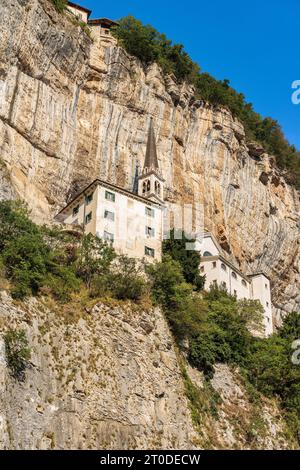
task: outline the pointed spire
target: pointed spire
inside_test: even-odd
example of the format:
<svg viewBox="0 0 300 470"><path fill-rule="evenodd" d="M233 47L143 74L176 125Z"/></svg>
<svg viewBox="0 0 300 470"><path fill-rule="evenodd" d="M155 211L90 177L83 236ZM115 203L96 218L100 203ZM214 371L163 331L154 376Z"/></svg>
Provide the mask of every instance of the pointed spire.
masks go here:
<svg viewBox="0 0 300 470"><path fill-rule="evenodd" d="M138 186L139 182L138 184L139 178L139 166L137 161L136 166L134 178L133 185L133 193L139 194L138 193Z"/></svg>
<svg viewBox="0 0 300 470"><path fill-rule="evenodd" d="M147 145L145 161L144 166L144 170L158 170L159 168L157 156L156 143L153 125L153 119L151 116L150 120L150 124L149 128Z"/></svg>

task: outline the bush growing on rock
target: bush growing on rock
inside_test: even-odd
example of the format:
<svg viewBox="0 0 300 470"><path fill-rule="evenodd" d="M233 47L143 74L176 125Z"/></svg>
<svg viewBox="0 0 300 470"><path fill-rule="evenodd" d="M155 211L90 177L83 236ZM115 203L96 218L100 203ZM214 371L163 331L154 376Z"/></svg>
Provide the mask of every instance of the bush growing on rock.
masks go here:
<svg viewBox="0 0 300 470"><path fill-rule="evenodd" d="M108 243L95 236L89 234L84 236L79 247L78 258L75 263L77 275L83 280L89 289L96 277L104 277L108 272L112 263L116 257L116 253L112 246Z"/></svg>
<svg viewBox="0 0 300 470"><path fill-rule="evenodd" d="M56 10L61 13L67 8L67 0L51 0Z"/></svg>
<svg viewBox="0 0 300 470"><path fill-rule="evenodd" d="M0 234L2 235L0 243L0 257L5 269L6 276L11 280L13 285L12 292L13 297L20 299L30 295L37 295L41 290L47 288L60 299L68 300L70 292L79 288L80 283L75 274L73 262L65 257L64 262L61 257L61 248L55 247L54 249L49 242L49 232L43 227L39 227L30 220L28 212L25 206L18 202L9 202L0 202Z"/></svg>
<svg viewBox="0 0 300 470"><path fill-rule="evenodd" d="M104 274L94 278L91 292L93 296L101 296L108 293L113 297L119 300L126 300L139 301L147 292L147 284L141 272L136 260L121 254L116 260L111 269Z"/></svg>
<svg viewBox="0 0 300 470"><path fill-rule="evenodd" d="M19 380L23 380L26 367L27 367L29 359L30 359L31 353L25 331L21 330L16 330L10 329L5 333L4 338L6 354L7 364L10 370L13 377Z"/></svg>
<svg viewBox="0 0 300 470"><path fill-rule="evenodd" d="M196 290L200 290L203 289L205 282L205 277L199 274L199 267L201 259L200 253L194 250L186 250L186 244L191 244L195 243L195 239L186 236L186 234L182 233L177 234L173 228L170 233L170 238L163 241L163 253L171 256L174 260L179 262L181 266L184 277L187 282L193 285Z"/></svg>

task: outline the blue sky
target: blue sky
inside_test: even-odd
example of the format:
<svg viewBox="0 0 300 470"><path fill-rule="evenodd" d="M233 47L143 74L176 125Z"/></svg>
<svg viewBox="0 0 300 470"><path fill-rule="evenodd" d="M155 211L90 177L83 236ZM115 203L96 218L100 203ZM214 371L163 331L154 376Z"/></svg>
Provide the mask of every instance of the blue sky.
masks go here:
<svg viewBox="0 0 300 470"><path fill-rule="evenodd" d="M115 19L131 14L145 23L149 23L162 32L175 42L182 43L192 59L199 63L202 70L208 72L218 79L228 78L234 88L244 93L248 101L252 102L256 110L264 116L271 116L280 122L289 141L300 148L300 105L293 105L291 101L292 90L291 85L293 81L300 80L300 63L299 36L300 4L299 0L253 0L246 2L234 0L220 0L208 1L196 0L174 1L154 0L77 0L80 4L93 10L93 17L108 17Z"/></svg>

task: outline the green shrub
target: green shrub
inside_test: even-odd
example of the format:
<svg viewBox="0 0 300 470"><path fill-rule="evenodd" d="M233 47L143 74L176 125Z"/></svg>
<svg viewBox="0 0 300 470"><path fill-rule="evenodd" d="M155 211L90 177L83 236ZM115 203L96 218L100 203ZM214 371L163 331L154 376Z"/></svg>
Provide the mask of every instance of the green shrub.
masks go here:
<svg viewBox="0 0 300 470"><path fill-rule="evenodd" d="M300 317L299 313L293 312L289 314L288 314L284 319L281 327L278 332L280 337L289 340L291 343L296 340L300 339Z"/></svg>
<svg viewBox="0 0 300 470"><path fill-rule="evenodd" d="M231 358L231 348L227 341L226 333L222 329L215 325L209 325L203 326L202 330L198 336L190 340L188 359L191 364L203 372L207 378L212 378L214 371L214 364L217 362L229 362Z"/></svg>
<svg viewBox="0 0 300 470"><path fill-rule="evenodd" d="M108 291L111 295L120 300L126 300L139 301L145 294L147 290L147 286L145 281L141 274L137 265L137 261L124 255L120 255L117 260L111 271L97 279L96 280L96 286L98 286L98 294L104 290Z"/></svg>
<svg viewBox="0 0 300 470"><path fill-rule="evenodd" d="M54 269L52 273L48 274L45 282L45 286L50 289L50 291L54 298L64 303L69 301L71 297L72 293L79 291L81 285L80 281L76 276L75 272L73 272L69 267L59 266Z"/></svg>
<svg viewBox="0 0 300 470"><path fill-rule="evenodd" d="M151 26L143 24L131 16L119 20L119 26L114 27L112 31L123 47L131 54L137 57L146 65L157 62L165 73L173 73L179 82L186 81L193 84L196 90L196 98L207 101L214 105L225 107L231 111L235 117L239 118L244 125L247 139L259 141L269 153L275 156L278 166L288 170L287 179L299 189L300 187L300 152L292 145L288 143L278 122L270 117L263 118L260 114L255 112L251 103L247 103L243 94L238 92L231 87L228 79L217 80L207 73L200 73L200 68L189 56L184 50L183 46L179 44L173 44L165 35L160 33Z"/></svg>
<svg viewBox="0 0 300 470"><path fill-rule="evenodd" d="M23 380L24 378L26 368L31 355L31 353L25 331L21 330L19 331L10 329L5 333L4 337L6 352L7 364L10 370L13 377L19 380Z"/></svg>
<svg viewBox="0 0 300 470"><path fill-rule="evenodd" d="M199 267L201 259L200 253L194 250L187 250L187 244L191 244L195 243L195 239L187 237L184 233L178 232L177 233L173 228L170 233L170 238L163 241L163 253L171 256L174 260L179 262L181 266L184 277L187 282L194 285L196 290L201 290L204 288L205 280L205 276L200 276L199 271Z"/></svg>
<svg viewBox="0 0 300 470"><path fill-rule="evenodd" d="M62 13L67 7L67 0L51 0L56 10L60 13Z"/></svg>
<svg viewBox="0 0 300 470"><path fill-rule="evenodd" d="M119 26L112 28L112 33L130 54L135 56L141 60L144 64L149 64L157 61L166 73L172 73L180 80L187 80L192 81L197 75L199 68L197 64L193 62L185 51L182 45L178 44L174 44L163 34L161 34L150 25L144 25L138 20L131 16L127 16L119 21Z"/></svg>
<svg viewBox="0 0 300 470"><path fill-rule="evenodd" d="M27 296L36 295L42 290L48 289L56 298L66 301L71 293L79 288L80 280L76 277L74 264L77 258L77 251L73 243L57 229L48 229L44 227L39 227L30 220L26 207L20 203L10 202L0 202L0 232L2 236L0 243L1 262L4 266L6 275L13 283L12 294L14 298L22 299Z"/></svg>
<svg viewBox="0 0 300 470"><path fill-rule="evenodd" d="M208 313L206 304L202 299L197 296L192 295L192 286L188 284L184 283L175 287L174 291L174 295L171 300L170 304L165 310L166 316L176 339L180 342L186 339L189 339L197 336Z"/></svg>
<svg viewBox="0 0 300 470"><path fill-rule="evenodd" d="M258 333L262 334L264 331L264 323L263 325L264 311L263 307L260 302L261 301L256 300L248 299L237 300L237 312L239 316L243 322L247 327L249 329Z"/></svg>
<svg viewBox="0 0 300 470"><path fill-rule="evenodd" d="M39 233L27 233L13 239L8 243L2 255L6 268L7 273L10 279L11 278L15 285L13 292L14 297L21 298L31 294L37 294L40 288L44 283L47 272L47 267L50 254L48 248L43 241Z"/></svg>
<svg viewBox="0 0 300 470"><path fill-rule="evenodd" d="M171 306L171 302L174 297L176 290L177 285L185 283L185 281L180 264L178 261L173 260L170 256L166 255L163 259L163 262L159 263L157 262L147 267L146 270L150 278L152 285L152 289L151 289L153 300L157 303L159 303L165 307Z"/></svg>
<svg viewBox="0 0 300 470"><path fill-rule="evenodd" d="M83 237L76 262L76 271L78 276L85 282L87 287L90 288L94 278L105 275L111 267L111 263L117 257L112 245L90 234Z"/></svg>
<svg viewBox="0 0 300 470"><path fill-rule="evenodd" d="M0 204L0 254L7 244L17 237L23 234L28 234L37 235L39 231L37 226L29 219L29 213L27 208L25 204L19 201L2 201Z"/></svg>

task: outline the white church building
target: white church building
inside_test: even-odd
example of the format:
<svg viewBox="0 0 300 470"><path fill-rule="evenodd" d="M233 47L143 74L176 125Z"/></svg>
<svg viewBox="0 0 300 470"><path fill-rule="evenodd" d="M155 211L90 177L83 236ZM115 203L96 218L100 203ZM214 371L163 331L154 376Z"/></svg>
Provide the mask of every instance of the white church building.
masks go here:
<svg viewBox="0 0 300 470"><path fill-rule="evenodd" d="M151 117L148 135L144 166L135 183L135 191L129 191L103 180L96 179L72 199L56 216L57 220L71 227L81 227L84 233L90 233L111 242L117 253L148 261L161 261L162 255L162 242L164 238L164 221L167 226L168 215L164 199L164 180L159 168L153 122ZM201 242L197 243L196 248L202 255L200 266L201 274L206 276L205 289L209 289L210 285L217 285L224 288L239 299L256 299L260 301L264 309L264 326L266 336L273 332L271 294L269 278L263 273L245 275L229 260L212 234L206 233Z"/></svg>
<svg viewBox="0 0 300 470"><path fill-rule="evenodd" d="M138 192L132 192L102 180L97 179L75 196L56 216L56 220L68 225L83 227L84 234L90 233L111 242L118 253L141 259L145 257L148 261L155 260L161 261L162 252L164 199L164 181L159 169L153 125L151 118L150 123L144 168L137 182Z"/></svg>

